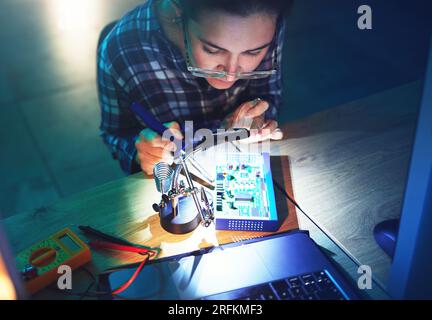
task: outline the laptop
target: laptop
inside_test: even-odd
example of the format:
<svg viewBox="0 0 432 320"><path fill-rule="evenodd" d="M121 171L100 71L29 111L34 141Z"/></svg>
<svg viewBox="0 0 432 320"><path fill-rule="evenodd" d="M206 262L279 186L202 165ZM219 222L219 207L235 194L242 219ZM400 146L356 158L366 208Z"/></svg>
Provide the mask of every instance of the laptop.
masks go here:
<svg viewBox="0 0 432 320"><path fill-rule="evenodd" d="M293 231L262 238L205 249L149 262L143 269L134 282L120 296L131 299L192 300L200 299L205 300L349 300L361 298L352 285L347 281L310 237L307 231ZM135 266L101 275L100 280L100 291L110 292L128 280L135 271Z"/></svg>

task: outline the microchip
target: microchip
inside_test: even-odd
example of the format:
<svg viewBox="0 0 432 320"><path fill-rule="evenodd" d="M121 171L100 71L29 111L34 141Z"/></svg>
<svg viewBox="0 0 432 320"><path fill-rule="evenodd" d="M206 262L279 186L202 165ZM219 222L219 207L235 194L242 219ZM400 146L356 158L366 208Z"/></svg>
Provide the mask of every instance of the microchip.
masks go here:
<svg viewBox="0 0 432 320"><path fill-rule="evenodd" d="M241 194L236 194L235 196L235 200L238 201L253 201L253 196L251 194L239 193Z"/></svg>

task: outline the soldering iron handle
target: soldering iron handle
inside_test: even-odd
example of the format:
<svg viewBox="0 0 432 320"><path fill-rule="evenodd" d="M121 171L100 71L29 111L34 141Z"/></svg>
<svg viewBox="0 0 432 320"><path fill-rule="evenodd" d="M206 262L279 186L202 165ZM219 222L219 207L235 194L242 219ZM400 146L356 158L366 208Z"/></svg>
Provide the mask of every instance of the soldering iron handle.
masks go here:
<svg viewBox="0 0 432 320"><path fill-rule="evenodd" d="M140 104L136 102L132 103L131 108L136 115L151 129L158 133L162 137L164 133L168 128L161 123L158 119L143 106Z"/></svg>

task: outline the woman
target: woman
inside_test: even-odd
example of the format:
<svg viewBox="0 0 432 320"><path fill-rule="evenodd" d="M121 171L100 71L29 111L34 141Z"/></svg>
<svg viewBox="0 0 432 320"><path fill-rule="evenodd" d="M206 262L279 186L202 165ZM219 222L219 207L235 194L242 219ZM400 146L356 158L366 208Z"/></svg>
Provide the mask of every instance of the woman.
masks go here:
<svg viewBox="0 0 432 320"><path fill-rule="evenodd" d="M282 134L276 121L278 109L281 105L281 55L283 39L283 19L291 2L287 0L150 0L124 16L103 41L98 52L98 89L102 112L101 135L125 172L132 173L141 170L148 174L152 173L154 164L161 161L172 161L172 152L175 148L175 143L164 140L138 119L130 109L132 102L139 102L160 120L177 131L181 139L181 125L187 120L192 120L195 129L206 128L213 130L220 128L243 127L250 128L251 123L261 129L254 140L281 139Z"/></svg>

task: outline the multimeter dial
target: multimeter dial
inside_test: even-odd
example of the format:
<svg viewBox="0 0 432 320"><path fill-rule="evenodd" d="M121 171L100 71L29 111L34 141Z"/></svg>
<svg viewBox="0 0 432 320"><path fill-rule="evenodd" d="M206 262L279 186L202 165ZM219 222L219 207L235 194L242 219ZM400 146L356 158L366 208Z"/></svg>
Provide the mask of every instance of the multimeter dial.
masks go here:
<svg viewBox="0 0 432 320"><path fill-rule="evenodd" d="M55 249L50 247L44 247L36 250L30 255L29 262L32 265L36 267L42 267L46 266L50 264L55 260L57 253Z"/></svg>

